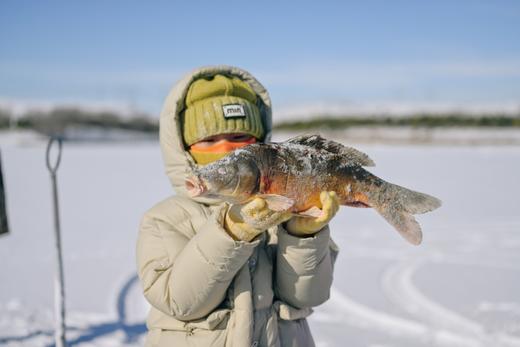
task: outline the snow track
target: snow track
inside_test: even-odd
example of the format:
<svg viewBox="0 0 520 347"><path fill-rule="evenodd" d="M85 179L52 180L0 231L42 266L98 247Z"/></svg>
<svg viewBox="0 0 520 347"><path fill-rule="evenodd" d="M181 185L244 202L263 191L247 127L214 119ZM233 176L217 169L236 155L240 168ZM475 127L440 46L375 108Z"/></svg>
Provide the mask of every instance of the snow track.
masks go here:
<svg viewBox="0 0 520 347"><path fill-rule="evenodd" d="M516 347L520 346L520 339L504 334L499 334L491 336L485 334L483 327L462 317L446 309L442 309L421 295L420 301L407 307L435 307L434 312L417 310L413 312L418 315L422 312L426 316L434 313L437 320L445 316L455 325L444 324L430 325L414 320L408 319L373 309L351 299L333 287L329 304L335 311L334 318L327 319L328 323L345 324L406 340L415 341L414 345L429 346L464 347L494 347L507 346ZM463 333L457 329L462 328Z"/></svg>
<svg viewBox="0 0 520 347"><path fill-rule="evenodd" d="M364 327L368 329L403 339L414 341L420 345L425 346L468 347L488 347L482 344L478 340L445 330L433 329L424 324L372 309L366 306L352 300L335 289L331 298L333 305L341 309L349 317L348 320L352 324Z"/></svg>
<svg viewBox="0 0 520 347"><path fill-rule="evenodd" d="M465 317L447 308L425 296L413 283L413 275L425 262L424 260L418 261L411 261L407 260L396 263L385 272L382 278L382 285L385 295L391 299L395 304L420 321L427 323L431 330L450 331L453 335L470 342L470 346L520 346L520 339L502 333L494 335L489 334L482 325Z"/></svg>

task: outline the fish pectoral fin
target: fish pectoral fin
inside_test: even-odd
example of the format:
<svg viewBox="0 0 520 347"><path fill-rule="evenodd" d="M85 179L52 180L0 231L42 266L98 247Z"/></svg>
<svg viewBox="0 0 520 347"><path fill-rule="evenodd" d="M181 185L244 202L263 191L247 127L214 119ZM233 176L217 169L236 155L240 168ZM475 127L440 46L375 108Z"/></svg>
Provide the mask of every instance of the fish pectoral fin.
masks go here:
<svg viewBox="0 0 520 347"><path fill-rule="evenodd" d="M321 216L322 214L322 210L319 208L315 206L312 207L304 211L298 212L298 216L305 217L313 218L317 218Z"/></svg>
<svg viewBox="0 0 520 347"><path fill-rule="evenodd" d="M271 210L276 211L285 211L289 209L293 206L295 202L294 200L281 195L273 194L260 194L262 195L258 195L258 197L262 198L266 201L267 205Z"/></svg>

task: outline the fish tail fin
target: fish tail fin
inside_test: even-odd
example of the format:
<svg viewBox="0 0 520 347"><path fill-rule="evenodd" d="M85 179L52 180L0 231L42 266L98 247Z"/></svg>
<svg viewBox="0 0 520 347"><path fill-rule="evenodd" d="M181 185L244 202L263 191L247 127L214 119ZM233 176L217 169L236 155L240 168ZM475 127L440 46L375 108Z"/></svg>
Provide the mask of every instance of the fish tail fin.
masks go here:
<svg viewBox="0 0 520 347"><path fill-rule="evenodd" d="M396 209L391 208L387 209L381 208L376 207L376 209L385 219L390 224L397 230L402 237L412 244L417 245L421 244L422 238L422 234L421 227L415 219L413 215L404 211Z"/></svg>
<svg viewBox="0 0 520 347"><path fill-rule="evenodd" d="M370 204L393 226L394 226L401 236L414 245L420 244L422 240L422 232L420 226L412 215L425 213L433 210L441 206L441 201L435 197L408 189L391 183L385 182L385 186L382 190L382 195L376 199L378 203Z"/></svg>
<svg viewBox="0 0 520 347"><path fill-rule="evenodd" d="M392 186L395 191L398 198L401 202L403 209L407 212L413 214L421 214L432 211L440 207L442 204L441 200L437 198L427 194L415 191L394 184L386 183Z"/></svg>

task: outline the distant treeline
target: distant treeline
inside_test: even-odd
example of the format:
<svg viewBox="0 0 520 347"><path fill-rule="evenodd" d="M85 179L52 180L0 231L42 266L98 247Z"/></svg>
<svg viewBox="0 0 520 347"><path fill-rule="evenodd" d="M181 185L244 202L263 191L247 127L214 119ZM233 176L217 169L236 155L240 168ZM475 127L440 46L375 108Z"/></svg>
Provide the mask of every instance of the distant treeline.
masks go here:
<svg viewBox="0 0 520 347"><path fill-rule="evenodd" d="M500 114L472 115L462 114L422 114L404 117L374 116L356 116L340 117L324 116L302 121L288 121L275 124L275 129L280 130L300 130L323 129L339 129L360 126L369 127L374 126L425 127L520 127L520 114L514 116Z"/></svg>
<svg viewBox="0 0 520 347"><path fill-rule="evenodd" d="M57 108L50 111L29 111L22 115L14 118L11 113L5 110L0 110L0 128L14 127L24 129L32 129L44 134L51 135L62 135L69 127L92 127L129 130L152 133L158 133L158 121L153 119L145 114L136 114L128 116L122 116L114 112L110 112L106 111L102 112L87 111L74 108Z"/></svg>
<svg viewBox="0 0 520 347"><path fill-rule="evenodd" d="M128 116L123 116L114 112L87 111L74 108L58 108L48 111L29 111L22 115L15 117L7 110L0 109L0 129L13 128L32 129L47 135L58 135L63 134L71 127L81 127L129 130L156 134L159 128L158 120L141 113ZM493 114L473 115L461 113L454 113L450 114L421 114L403 117L377 116L317 116L309 120L280 122L275 124L274 129L280 130L305 131L315 129L338 129L361 126L368 127L374 126L437 127L520 127L520 115Z"/></svg>

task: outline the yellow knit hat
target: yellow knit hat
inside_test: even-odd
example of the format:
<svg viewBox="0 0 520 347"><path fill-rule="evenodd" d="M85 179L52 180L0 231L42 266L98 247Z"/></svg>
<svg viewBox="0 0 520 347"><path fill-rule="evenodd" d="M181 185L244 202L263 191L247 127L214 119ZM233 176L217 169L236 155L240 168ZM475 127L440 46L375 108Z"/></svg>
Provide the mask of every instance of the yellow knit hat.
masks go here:
<svg viewBox="0 0 520 347"><path fill-rule="evenodd" d="M189 146L208 137L221 134L240 133L250 134L258 139L262 139L264 132L261 115L257 103L257 95L249 85L237 77L232 77L219 74L208 78L198 79L191 84L188 90L185 101L186 108L181 118L183 129L183 136L185 144Z"/></svg>

